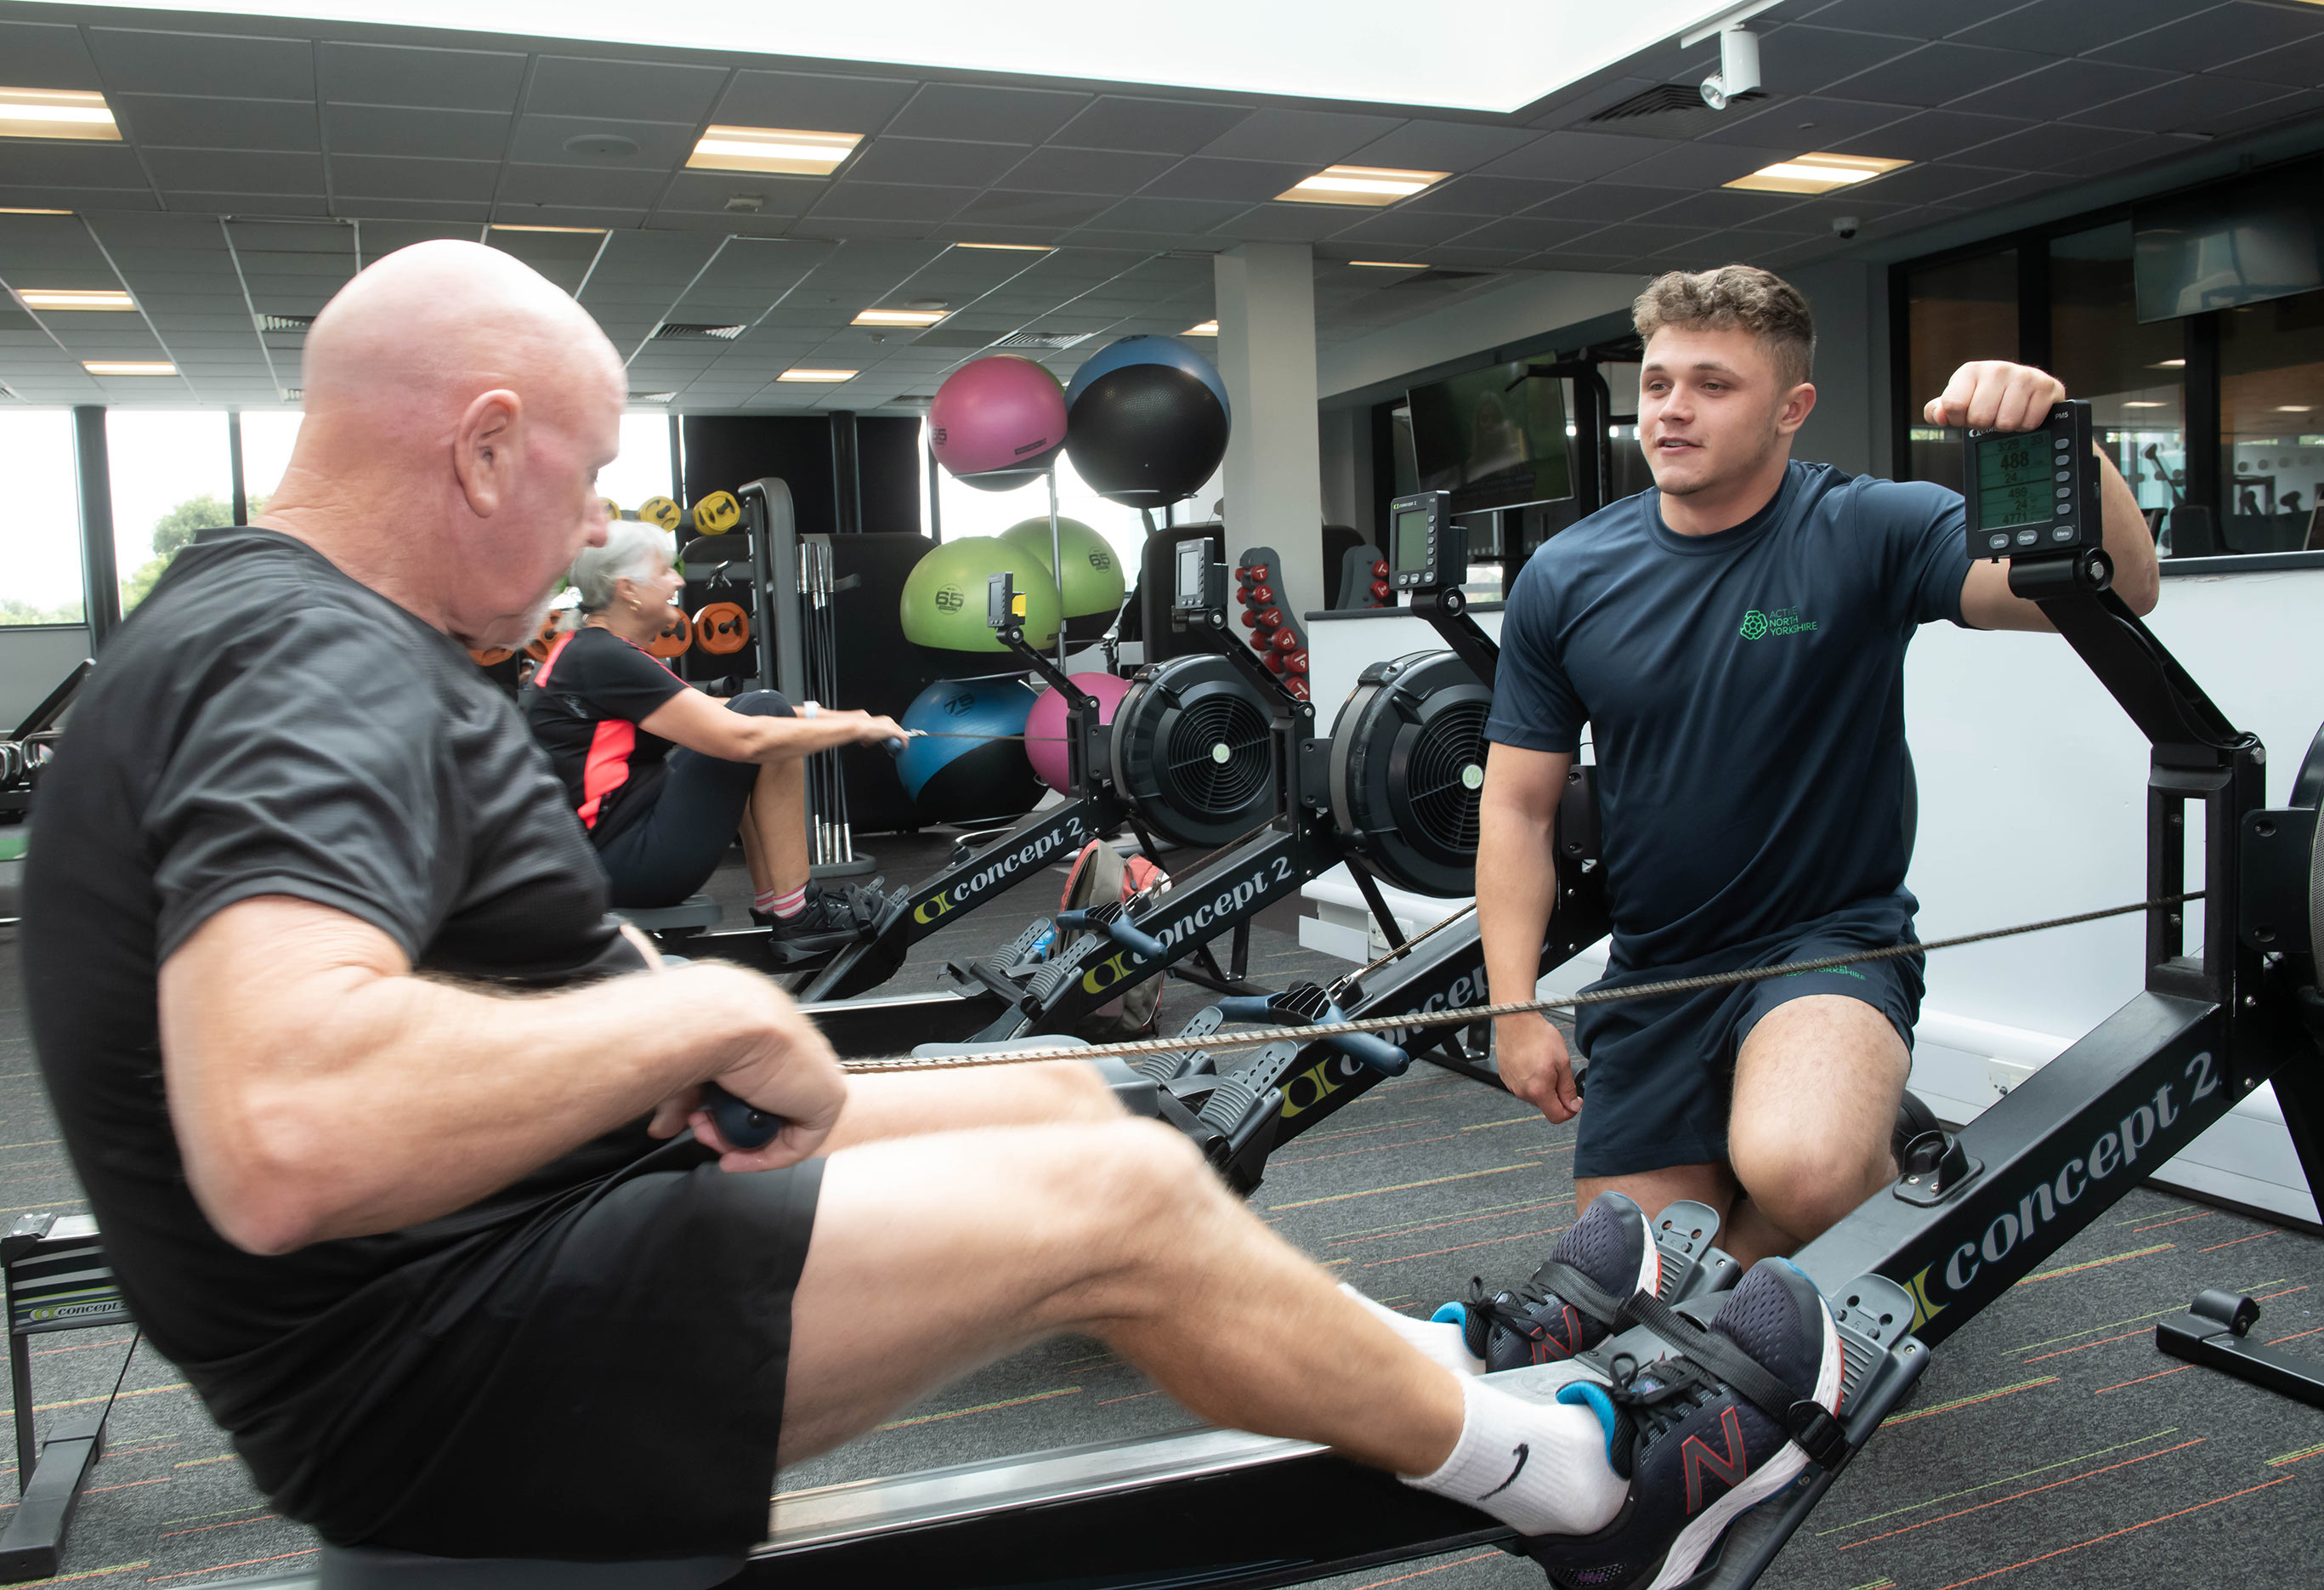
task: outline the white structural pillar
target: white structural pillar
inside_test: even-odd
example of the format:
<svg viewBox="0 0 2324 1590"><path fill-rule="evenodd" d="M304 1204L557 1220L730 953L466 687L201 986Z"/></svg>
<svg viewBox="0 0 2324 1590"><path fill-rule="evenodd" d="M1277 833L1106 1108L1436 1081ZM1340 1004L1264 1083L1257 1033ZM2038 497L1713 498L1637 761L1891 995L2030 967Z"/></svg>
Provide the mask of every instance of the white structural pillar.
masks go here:
<svg viewBox="0 0 2324 1590"><path fill-rule="evenodd" d="M1305 245L1251 243L1215 256L1218 361L1232 408L1232 427L1223 470L1227 550L1231 561L1250 546L1273 546L1281 563L1276 582L1285 611L1296 616L1323 605L1322 517L1312 250Z"/></svg>

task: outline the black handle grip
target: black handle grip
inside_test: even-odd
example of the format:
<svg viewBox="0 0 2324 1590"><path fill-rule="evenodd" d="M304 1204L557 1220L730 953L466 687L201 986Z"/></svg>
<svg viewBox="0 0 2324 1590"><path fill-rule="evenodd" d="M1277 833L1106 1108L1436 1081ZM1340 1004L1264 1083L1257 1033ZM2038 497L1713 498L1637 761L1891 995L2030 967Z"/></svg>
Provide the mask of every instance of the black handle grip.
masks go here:
<svg viewBox="0 0 2324 1590"><path fill-rule="evenodd" d="M890 736L882 741L882 746L891 757L899 757L907 748L907 741L899 737Z"/></svg>
<svg viewBox="0 0 2324 1590"><path fill-rule="evenodd" d="M1125 920L1108 921L1093 920L1085 910L1071 910L1058 912L1053 920L1059 927L1084 929L1102 933L1117 945L1149 960L1158 961L1168 957L1167 946L1140 930Z"/></svg>
<svg viewBox="0 0 2324 1590"><path fill-rule="evenodd" d="M1399 1076L1409 1068L1410 1060L1405 1050L1375 1034L1360 1032L1329 1036L1321 1040L1384 1075ZM1218 1007L1229 1021L1289 1024L1300 1019L1279 1014L1267 998L1253 996L1227 996L1217 1001ZM1335 1022L1348 1019L1336 1004L1329 1006L1317 1020L1321 1022Z"/></svg>
<svg viewBox="0 0 2324 1590"><path fill-rule="evenodd" d="M784 1123L781 1118L751 1105L715 1083L705 1083L700 1105L708 1112L726 1142L735 1149L748 1151L757 1150L774 1139Z"/></svg>

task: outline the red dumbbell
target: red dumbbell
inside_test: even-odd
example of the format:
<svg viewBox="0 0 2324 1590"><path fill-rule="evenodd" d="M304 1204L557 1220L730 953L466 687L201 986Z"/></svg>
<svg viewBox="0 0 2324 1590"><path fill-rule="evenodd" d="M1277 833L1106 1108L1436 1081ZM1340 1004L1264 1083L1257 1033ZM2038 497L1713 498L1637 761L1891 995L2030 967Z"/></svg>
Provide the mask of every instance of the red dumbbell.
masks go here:
<svg viewBox="0 0 2324 1590"><path fill-rule="evenodd" d="M1286 653L1284 657L1284 668L1286 674L1304 675L1309 670L1309 654L1304 647Z"/></svg>
<svg viewBox="0 0 2324 1590"><path fill-rule="evenodd" d="M1240 615L1241 624L1246 627L1256 627L1259 622L1259 615L1254 611L1246 607Z"/></svg>
<svg viewBox="0 0 2324 1590"><path fill-rule="evenodd" d="M1283 689L1296 699L1305 701L1310 699L1310 690L1307 679L1295 675L1286 677L1283 681Z"/></svg>
<svg viewBox="0 0 2324 1590"><path fill-rule="evenodd" d="M1249 566L1250 576L1255 582L1266 582L1270 577L1269 566L1263 563L1256 563Z"/></svg>
<svg viewBox="0 0 2324 1590"><path fill-rule="evenodd" d="M1273 603L1276 599L1276 593L1271 586L1263 583L1253 586L1249 600L1261 606L1265 606Z"/></svg>
<svg viewBox="0 0 2324 1590"><path fill-rule="evenodd" d="M1271 632L1262 628L1255 631L1249 638L1251 648L1264 654L1271 652Z"/></svg>
<svg viewBox="0 0 2324 1590"><path fill-rule="evenodd" d="M1388 600L1391 593L1391 587L1387 580L1376 578L1370 583L1370 592L1375 603L1382 603Z"/></svg>
<svg viewBox="0 0 2324 1590"><path fill-rule="evenodd" d="M1270 630L1279 627L1285 623L1285 615L1279 608L1270 606L1260 609L1258 615L1259 626Z"/></svg>
<svg viewBox="0 0 2324 1590"><path fill-rule="evenodd" d="M1388 566L1385 560L1376 560L1371 567L1371 577L1376 580L1385 579L1388 574Z"/></svg>
<svg viewBox="0 0 2324 1590"><path fill-rule="evenodd" d="M1286 671L1286 665L1284 652L1270 651L1264 657L1265 664L1271 672L1280 675Z"/></svg>
<svg viewBox="0 0 2324 1590"><path fill-rule="evenodd" d="M1276 629L1271 637L1271 645L1277 652L1288 652L1300 648L1300 639L1291 629L1286 627Z"/></svg>

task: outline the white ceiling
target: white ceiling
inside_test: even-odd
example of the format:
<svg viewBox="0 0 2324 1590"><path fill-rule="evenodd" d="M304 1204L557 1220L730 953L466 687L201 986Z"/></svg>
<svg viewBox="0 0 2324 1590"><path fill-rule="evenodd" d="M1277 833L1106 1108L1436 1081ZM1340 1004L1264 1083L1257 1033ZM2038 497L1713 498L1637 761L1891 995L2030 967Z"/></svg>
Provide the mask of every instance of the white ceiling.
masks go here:
<svg viewBox="0 0 2324 1590"><path fill-rule="evenodd" d="M256 331L253 313L312 314L363 262L423 236L484 236L487 222L605 226L605 235L488 234L577 293L632 362L632 387L699 410L908 406L978 348L1018 330L1092 333L1092 340L1045 361L1063 374L1112 335L1179 331L1212 315L1212 254L1247 241L1311 243L1317 255L1318 344L1339 345L1514 278L1552 271L1647 272L1741 259L1779 269L1834 253L1833 217L1858 216L1864 246L2267 127L2324 117L2324 7L2276 0L1788 0L1756 19L1769 98L1677 122L1590 123L1591 116L1652 85L1699 81L1717 46L1655 49L1515 117L1074 83L402 28L138 12L0 0L0 83L104 90L125 133L122 143L0 141L0 206L68 208L69 217L0 216L0 282L20 288L128 287L140 314L32 314L0 308L0 401L265 406L299 385L299 337ZM861 132L863 143L830 180L685 171L693 139L712 121ZM1812 148L1894 156L1914 163L1843 194L1809 199L1721 189L1731 177ZM1454 179L1387 210L1275 202L1289 183L1334 161L1452 171ZM941 299L955 311L932 332L874 335L846 324L860 309ZM80 368L87 358L174 359L177 379L92 378ZM651 340L665 320L744 324L733 342ZM797 365L861 369L837 387L775 385L775 375ZM567 152L568 140L607 132L634 142L637 153L608 160ZM1384 257L1436 267L1421 279L1346 263ZM972 240L1054 245L1050 254L956 249Z"/></svg>

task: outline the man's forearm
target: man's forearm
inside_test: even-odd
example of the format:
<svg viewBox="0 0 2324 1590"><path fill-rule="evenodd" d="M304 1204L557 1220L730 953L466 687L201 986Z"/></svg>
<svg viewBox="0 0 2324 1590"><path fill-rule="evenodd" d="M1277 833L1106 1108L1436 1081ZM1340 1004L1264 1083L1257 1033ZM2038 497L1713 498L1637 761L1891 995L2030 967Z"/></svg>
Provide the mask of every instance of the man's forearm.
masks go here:
<svg viewBox="0 0 2324 1590"><path fill-rule="evenodd" d="M1491 1001L1500 1003L1532 998L1540 975L1541 949L1554 906L1557 886L1551 824L1489 803L1481 807L1476 871L1478 920Z"/></svg>
<svg viewBox="0 0 2324 1590"><path fill-rule="evenodd" d="M224 1234L254 1252L284 1252L310 1242L399 1229L457 1209L732 1064L747 1037L737 969L706 966L613 979L565 993L510 995L415 975L379 958L385 937L352 918L292 900L254 900L218 913L163 966L162 1041L172 1114L194 1191ZM261 956L286 957L286 936L298 941L280 975L256 984L226 969Z"/></svg>

